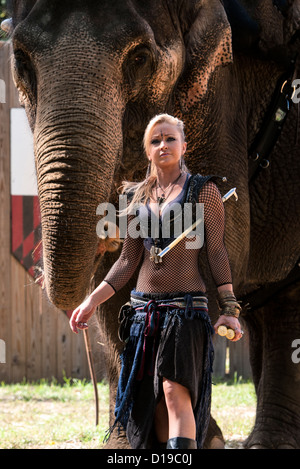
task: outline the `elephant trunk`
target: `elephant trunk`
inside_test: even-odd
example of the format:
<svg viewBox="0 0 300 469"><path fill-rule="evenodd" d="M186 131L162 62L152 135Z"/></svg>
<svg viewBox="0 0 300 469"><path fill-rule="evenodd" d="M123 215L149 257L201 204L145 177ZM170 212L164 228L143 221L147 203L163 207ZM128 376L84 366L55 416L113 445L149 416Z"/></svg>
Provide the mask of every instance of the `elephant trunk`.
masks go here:
<svg viewBox="0 0 300 469"><path fill-rule="evenodd" d="M118 97L118 108L108 96L113 92L118 93L112 83L104 89L95 88L86 93L83 85L76 83L56 84L56 90L46 88L40 99L34 135L35 142L37 175L41 214L44 273L46 290L50 300L58 307L64 309L73 309L84 299L97 263L98 238L96 232L97 217L96 210L99 204L109 199L115 168L122 142L122 100ZM47 99L51 93L51 106Z"/></svg>

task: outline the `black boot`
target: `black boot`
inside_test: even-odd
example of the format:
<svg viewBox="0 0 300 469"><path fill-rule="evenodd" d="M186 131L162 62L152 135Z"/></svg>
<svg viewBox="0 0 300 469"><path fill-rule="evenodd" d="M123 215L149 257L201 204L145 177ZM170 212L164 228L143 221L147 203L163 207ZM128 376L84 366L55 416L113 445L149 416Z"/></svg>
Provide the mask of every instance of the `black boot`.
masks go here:
<svg viewBox="0 0 300 469"><path fill-rule="evenodd" d="M167 443L166 449L197 449L197 445L196 441L188 438L180 437L175 437L170 439L169 439Z"/></svg>

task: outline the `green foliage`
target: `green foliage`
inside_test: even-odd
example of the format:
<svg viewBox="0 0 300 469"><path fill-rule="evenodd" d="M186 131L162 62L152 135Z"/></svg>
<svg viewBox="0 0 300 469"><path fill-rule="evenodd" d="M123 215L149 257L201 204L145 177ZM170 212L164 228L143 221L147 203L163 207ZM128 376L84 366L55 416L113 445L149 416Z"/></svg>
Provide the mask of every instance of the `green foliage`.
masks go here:
<svg viewBox="0 0 300 469"><path fill-rule="evenodd" d="M6 0L0 0L0 24L4 19L8 18L8 12L6 6ZM8 37L6 33L0 29L0 41L4 41L8 39Z"/></svg>
<svg viewBox="0 0 300 469"><path fill-rule="evenodd" d="M1 21L6 18L7 18L8 13L7 10L6 5L6 1L4 0L0 0L0 21Z"/></svg>

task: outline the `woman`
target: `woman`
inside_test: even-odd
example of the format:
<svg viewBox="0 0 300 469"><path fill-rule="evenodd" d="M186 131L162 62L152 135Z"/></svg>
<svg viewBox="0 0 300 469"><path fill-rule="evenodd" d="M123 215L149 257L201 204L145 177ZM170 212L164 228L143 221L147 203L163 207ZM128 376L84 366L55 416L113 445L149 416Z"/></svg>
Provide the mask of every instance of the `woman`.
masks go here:
<svg viewBox="0 0 300 469"><path fill-rule="evenodd" d="M205 241L210 268L217 287L221 314L215 326L215 331L221 323L235 331L234 342L243 336L238 318L239 306L233 293L230 267L224 241L224 207L219 191L210 178L192 177L188 172L183 159L187 147L182 121L162 113L151 120L144 134L144 147L149 163L147 178L140 183L124 183L124 192L130 195L130 203L127 209L129 226L120 257L112 267L104 280L80 306L75 309L70 320L71 329L75 332L84 328L98 305L106 301L126 284L141 263L136 288L132 293L129 309L132 313L130 335L124 350L115 413L117 422L126 427L128 440L133 448L149 448L156 443L171 448L201 448L205 438L210 412L212 350L211 345L211 328L207 311L207 302L204 283L199 268L198 257L202 246L188 246L186 238L182 240L162 258L158 254L172 239L172 233L166 238L162 236L164 218L175 203L184 205L197 191L197 202L204 205ZM130 236L131 208L138 205L140 222L147 220L158 220L158 234L149 233L143 237Z"/></svg>

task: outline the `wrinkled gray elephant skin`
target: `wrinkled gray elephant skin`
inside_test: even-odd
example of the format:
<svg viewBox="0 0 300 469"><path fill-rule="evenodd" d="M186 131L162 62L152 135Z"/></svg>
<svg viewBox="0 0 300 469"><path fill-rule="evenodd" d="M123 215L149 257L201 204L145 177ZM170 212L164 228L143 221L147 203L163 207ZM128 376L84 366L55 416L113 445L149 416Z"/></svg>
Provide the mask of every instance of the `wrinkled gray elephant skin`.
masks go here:
<svg viewBox="0 0 300 469"><path fill-rule="evenodd" d="M96 208L102 201L116 201L116 188L123 179L138 179L144 177L146 165L141 142L144 128L152 116L164 110L185 120L188 145L186 162L192 172L227 176L229 182L220 186L222 194L235 185L239 196L239 203L227 202L226 244L231 261L235 291L240 298L262 287L273 286L271 298L251 309L244 309L244 317L250 332L251 359L258 402L255 426L246 443L248 447L300 447L300 369L291 359L293 340L300 338L299 289L299 275L277 288L277 283L289 278L299 256L299 107L293 103L282 131L270 157L271 165L250 182L248 151L261 127L278 80L289 67L299 47L300 1L251 0L173 0L31 1L11 1L13 24L13 76L33 132L42 224L45 281L49 299L61 309L72 309L80 303L93 283L101 280L118 254L104 253L96 233ZM108 366L112 407L118 373L118 352L120 348L116 332L118 307L127 301L130 285L102 307L99 316L109 349ZM210 296L213 291L209 272L203 260L202 265ZM212 425L206 447L217 430ZM294 76L300 78L298 58ZM211 315L217 314L211 301ZM111 443L119 447L124 439Z"/></svg>

